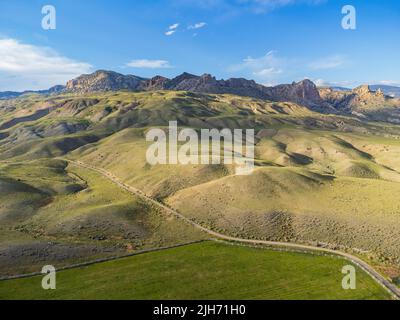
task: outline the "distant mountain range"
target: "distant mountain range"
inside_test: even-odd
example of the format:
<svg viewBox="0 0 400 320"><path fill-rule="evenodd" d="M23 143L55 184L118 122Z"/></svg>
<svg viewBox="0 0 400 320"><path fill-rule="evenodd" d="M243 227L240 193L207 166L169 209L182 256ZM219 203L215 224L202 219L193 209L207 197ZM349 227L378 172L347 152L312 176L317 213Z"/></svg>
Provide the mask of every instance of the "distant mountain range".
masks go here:
<svg viewBox="0 0 400 320"><path fill-rule="evenodd" d="M309 80L304 80L300 82L286 85L281 85L274 87L267 87L257 83L254 81L241 78L233 78L226 80L218 80L209 74L199 76L187 73L184 73L172 79L169 79L161 76L157 76L150 79L143 78L132 75L124 75L111 71L100 70L91 74L83 75L67 82L66 86L56 86L48 90L36 91L14 92L6 92L0 93L0 98L5 99L14 98L33 93L42 94L74 93L81 94L102 91L116 91L120 90L139 91L168 90L175 90L205 93L212 93L231 94L275 101L290 101L313 108L319 108L323 103L318 93L318 90L315 84Z"/></svg>
<svg viewBox="0 0 400 320"><path fill-rule="evenodd" d="M21 92L17 92L11 91L0 92L0 99L12 99L17 98L24 95L33 94L40 94L44 95L53 94L57 94L62 92L65 90L65 86L61 85L56 85L56 86L49 88L51 89L43 90L37 90L39 91L30 90Z"/></svg>
<svg viewBox="0 0 400 320"><path fill-rule="evenodd" d="M324 102L320 99L316 85L308 80L304 80L298 83L293 83L289 85L281 85L274 87L267 87L259 84L252 80L248 80L243 78L233 78L226 80L218 80L210 74L206 74L199 76L187 73L186 72L172 79L159 76L147 79L131 75L124 75L110 71L99 70L92 74L81 76L68 82L65 88L65 92L76 93L80 94L99 91L112 91L119 90L142 91L167 90L222 94L231 94L275 101L290 101L311 107L317 107Z"/></svg>
<svg viewBox="0 0 400 320"><path fill-rule="evenodd" d="M210 74L205 74L198 76L186 72L176 77L171 79L160 76L156 76L150 79L131 75L125 75L111 71L100 70L90 74L85 74L67 82L65 86L56 86L47 90L18 92L0 92L0 99L10 99L33 93L47 95L51 94L70 93L82 94L94 92L127 90L132 91L146 91L163 90L186 91L200 93L223 94L231 94L278 102L290 102L305 106L314 111L325 113L335 113L356 114L365 113L366 109L369 113L373 110L391 107L400 107L400 101L392 97L400 97L400 88L396 87L379 85L370 86L364 85L355 89L339 88L319 88L310 80L306 80L270 87L259 84L254 81L241 78L233 78L225 80L218 80Z"/></svg>
<svg viewBox="0 0 400 320"><path fill-rule="evenodd" d="M385 95L393 97L400 98L400 87L395 86L383 85L371 85L369 86L372 91L377 91L380 89ZM329 87L332 89L338 91L352 91L352 89L343 87Z"/></svg>
<svg viewBox="0 0 400 320"><path fill-rule="evenodd" d="M400 98L400 87L385 85L372 85L369 87L373 90L377 90L381 89L386 95L394 97Z"/></svg>

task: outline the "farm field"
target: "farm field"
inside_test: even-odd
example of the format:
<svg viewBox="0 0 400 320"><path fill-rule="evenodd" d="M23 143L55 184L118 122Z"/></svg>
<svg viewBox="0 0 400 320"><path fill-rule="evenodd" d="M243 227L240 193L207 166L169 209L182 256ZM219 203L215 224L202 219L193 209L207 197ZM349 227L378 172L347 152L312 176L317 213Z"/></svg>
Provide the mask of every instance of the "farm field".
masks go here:
<svg viewBox="0 0 400 320"><path fill-rule="evenodd" d="M46 291L41 288L41 276L0 282L0 299L155 299L301 299L355 299L359 300L390 299L389 294L366 274L357 268L357 290L343 290L341 284L343 276L341 270L348 262L338 258L299 253L271 251L267 249L239 246L209 241L176 248L141 254L136 256L92 265L85 267L61 271L57 275L57 289Z"/></svg>

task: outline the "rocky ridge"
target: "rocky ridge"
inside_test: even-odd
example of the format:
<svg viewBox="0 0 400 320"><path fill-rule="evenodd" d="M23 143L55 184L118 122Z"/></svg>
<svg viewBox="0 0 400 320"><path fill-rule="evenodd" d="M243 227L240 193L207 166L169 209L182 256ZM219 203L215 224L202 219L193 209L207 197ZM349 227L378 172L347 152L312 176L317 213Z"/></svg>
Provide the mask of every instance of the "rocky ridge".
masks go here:
<svg viewBox="0 0 400 320"><path fill-rule="evenodd" d="M94 92L127 90L128 91L146 91L165 90L184 91L213 94L231 94L278 102L292 102L320 113L347 114L359 115L367 111L396 107L400 107L400 100L384 94L383 90L379 88L374 92L367 84L351 90L337 90L333 88L319 88L311 81L307 79L297 82L270 87L259 84L254 81L241 78L234 78L218 80L210 74L194 75L186 72L171 79L161 76L156 76L149 79L131 75L124 75L113 71L99 70L91 74L82 75L67 82L66 86L56 86L50 89L36 92L42 94L48 94L71 93L82 94ZM25 93L4 93L5 98L15 98Z"/></svg>

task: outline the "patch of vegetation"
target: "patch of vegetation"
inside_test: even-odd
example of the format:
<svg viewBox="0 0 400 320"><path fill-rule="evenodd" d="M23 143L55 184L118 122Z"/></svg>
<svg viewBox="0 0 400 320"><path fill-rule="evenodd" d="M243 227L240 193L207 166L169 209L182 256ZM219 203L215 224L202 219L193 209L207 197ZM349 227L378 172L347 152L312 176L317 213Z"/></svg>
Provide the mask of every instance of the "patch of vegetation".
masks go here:
<svg viewBox="0 0 400 320"><path fill-rule="evenodd" d="M216 231L243 237L317 244L321 242L327 246L346 250L350 248L378 257L376 263L400 265L400 249L399 203L393 195L400 192L400 127L393 124L363 121L352 117L319 114L297 104L282 102L277 103L225 94L205 94L167 91L145 92L121 92L66 94L48 97L32 96L0 102L0 124L8 123L12 125L0 133L0 159L13 162L1 174L1 184L15 197L3 196L0 217L15 220L24 219L24 242L35 241L35 236L44 241L80 241L93 245L112 244L112 248L125 251L132 237L125 238L126 230L138 227L137 222L142 220L140 213L155 212L135 199L89 173L72 168L65 169L77 180L69 182L64 169L44 169L49 166L45 161L61 156L80 160L108 170L125 182L176 208L189 217ZM145 134L151 127L166 127L169 120L177 120L180 127L203 128L255 128L257 136L255 150L256 169L253 175L246 177L234 177L234 167L229 165L179 165L151 166L147 164ZM178 224L165 224L155 217L153 222L145 221L149 233L136 231L139 236L135 244L157 233L160 237L145 243L156 245L188 238L191 229ZM19 240L20 231L11 230L7 225L2 231L10 241ZM48 109L49 113L35 120L32 115ZM28 163L26 172L17 162ZM167 226L165 233L155 227ZM44 165L32 164L31 160L37 160ZM9 122L14 119L25 120L17 123ZM84 190L74 189L83 185Z"/></svg>
<svg viewBox="0 0 400 320"><path fill-rule="evenodd" d="M15 163L3 163L0 167L0 184L2 188L0 214L0 275L9 275L39 271L43 264L53 264L61 266L94 259L102 256L121 255L145 248L154 248L201 239L204 235L181 221L169 216L116 186L108 180L92 172L73 166L67 167L66 161L56 160L42 160L38 161Z"/></svg>
<svg viewBox="0 0 400 320"><path fill-rule="evenodd" d="M383 299L391 299L387 292L362 271L357 268L357 290L343 290L341 269L349 262L337 258L285 252L278 252L247 247L243 247L211 242L206 242L177 248L148 253L132 257L59 272L57 276L57 289L45 291L40 288L41 277L4 281L0 282L0 299L172 299L269 299L273 300L284 299L352 299L356 300Z"/></svg>

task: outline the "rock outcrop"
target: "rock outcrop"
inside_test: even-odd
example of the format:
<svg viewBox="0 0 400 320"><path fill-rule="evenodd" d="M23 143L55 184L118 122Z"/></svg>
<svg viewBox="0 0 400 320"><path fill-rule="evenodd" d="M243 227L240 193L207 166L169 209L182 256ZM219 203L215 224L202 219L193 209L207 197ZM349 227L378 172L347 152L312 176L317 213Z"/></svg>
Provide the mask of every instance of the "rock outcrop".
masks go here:
<svg viewBox="0 0 400 320"><path fill-rule="evenodd" d="M83 75L75 79L68 82L65 88L65 92L83 93L99 91L129 90L136 91L169 90L221 94L231 94L275 101L285 101L292 102L312 108L324 108L324 102L321 98L317 88L313 82L306 80L296 83L281 85L274 87L267 87L259 84L252 80L248 80L243 78L233 78L226 80L218 80L213 76L209 74L205 74L201 76L194 75L186 72L172 79L169 79L161 76L157 76L150 79L146 79L130 75L124 75L114 72L101 70L89 75Z"/></svg>
<svg viewBox="0 0 400 320"><path fill-rule="evenodd" d="M327 111L334 111L321 97L317 87L312 81L306 79L296 83L279 85L275 87L269 88L271 100L276 101L288 101L303 105L320 112Z"/></svg>
<svg viewBox="0 0 400 320"><path fill-rule="evenodd" d="M129 90L137 90L140 85L145 79L136 76L130 75L123 75L115 72L109 71L99 70L94 73L86 75L82 75L75 79L68 81L66 85L65 92L84 93L100 91L106 91Z"/></svg>

